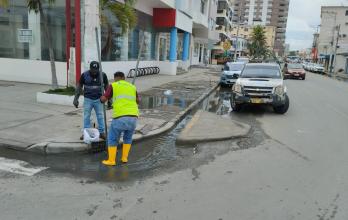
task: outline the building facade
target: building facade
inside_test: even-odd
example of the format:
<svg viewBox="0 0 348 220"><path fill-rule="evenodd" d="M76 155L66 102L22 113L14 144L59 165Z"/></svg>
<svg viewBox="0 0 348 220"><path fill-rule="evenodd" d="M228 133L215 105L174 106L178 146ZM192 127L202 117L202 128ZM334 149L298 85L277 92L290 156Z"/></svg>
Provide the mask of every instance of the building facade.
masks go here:
<svg viewBox="0 0 348 220"><path fill-rule="evenodd" d="M98 0L57 0L50 6L44 3L44 9L46 13L55 55L58 81L60 85L74 84L81 73L87 69L90 61L98 59L97 44L95 28L99 31L99 43L101 47L101 56L103 64L103 70L111 77L116 70L128 73L130 69L135 68L137 58L142 44L140 67L158 66L163 74L175 75L178 68L186 69L191 65L198 65L209 59L210 50L213 42L219 38L215 28L217 0L157 0L137 1L135 8L138 19L136 27L124 34L116 17L110 12L106 10L99 12ZM0 9L0 32L3 37L0 43L0 63L4 69L0 76L0 80L19 81L37 83L50 84L51 80L50 67L47 44L42 21L39 14L29 13L25 1L11 0L9 8ZM100 25L100 12L109 19L110 25Z"/></svg>
<svg viewBox="0 0 348 220"><path fill-rule="evenodd" d="M274 51L276 54L283 55L285 48L285 37L287 22L289 7L289 0L234 0L234 11L235 11L233 19L234 23L239 23L246 24L250 26L259 24L265 26L272 26L276 27L276 32L274 44Z"/></svg>
<svg viewBox="0 0 348 220"><path fill-rule="evenodd" d="M343 73L348 74L348 7L342 6L326 6L321 8L321 21L320 32L317 40L317 44L319 57L326 67L329 72L339 73Z"/></svg>

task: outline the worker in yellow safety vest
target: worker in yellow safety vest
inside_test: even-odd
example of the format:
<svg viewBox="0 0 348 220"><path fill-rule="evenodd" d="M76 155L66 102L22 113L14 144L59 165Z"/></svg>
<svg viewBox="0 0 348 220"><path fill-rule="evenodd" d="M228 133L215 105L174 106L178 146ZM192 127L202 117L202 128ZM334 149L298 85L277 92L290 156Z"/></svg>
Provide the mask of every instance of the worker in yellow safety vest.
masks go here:
<svg viewBox="0 0 348 220"><path fill-rule="evenodd" d="M123 132L123 140L122 155L121 160L124 164L128 162L128 158L129 152L131 148L132 142L132 137L135 131L136 126L139 114L138 104L139 100L137 92L135 86L125 80L125 74L122 72L116 72L114 75L114 81L108 88L104 95L100 99L103 103L112 98L113 102L113 118L108 134L108 159L101 162L106 165L112 166L116 165L116 161L117 147L121 135Z"/></svg>

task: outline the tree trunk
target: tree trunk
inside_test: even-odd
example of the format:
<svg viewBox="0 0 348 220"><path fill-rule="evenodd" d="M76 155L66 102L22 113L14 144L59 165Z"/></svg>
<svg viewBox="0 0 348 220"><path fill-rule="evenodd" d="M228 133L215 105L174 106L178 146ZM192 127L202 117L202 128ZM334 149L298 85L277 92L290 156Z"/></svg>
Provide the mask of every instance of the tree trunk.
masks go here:
<svg viewBox="0 0 348 220"><path fill-rule="evenodd" d="M52 82L52 87L53 89L57 89L58 87L58 82L56 73L55 58L54 52L53 49L51 37L50 33L48 29L47 18L44 13L42 6L41 0L38 1L40 14L44 25L44 31L47 42L48 47L49 51L49 55L51 68Z"/></svg>

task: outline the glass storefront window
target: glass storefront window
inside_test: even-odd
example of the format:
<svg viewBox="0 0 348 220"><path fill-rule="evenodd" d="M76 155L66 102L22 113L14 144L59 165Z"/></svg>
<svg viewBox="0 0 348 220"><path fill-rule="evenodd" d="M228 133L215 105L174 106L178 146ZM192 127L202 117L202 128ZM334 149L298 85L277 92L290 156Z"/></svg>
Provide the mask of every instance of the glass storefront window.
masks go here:
<svg viewBox="0 0 348 220"><path fill-rule="evenodd" d="M144 13L137 11L138 23L136 27L127 34L123 35L122 31L117 18L108 11L103 11L104 14L108 19L110 23L110 26L106 25L102 25L102 57L103 61L126 61L137 60L140 47L142 42L144 43L141 55L141 60L154 60L156 56L156 34L152 27L152 17Z"/></svg>
<svg viewBox="0 0 348 220"><path fill-rule="evenodd" d="M1 37L0 46L0 57L8 58L29 59L29 43L20 43L17 38L19 29L28 29L28 11L26 7L26 2L22 1L23 2L17 1L15 5L13 1L11 1L8 9L0 9L0 33Z"/></svg>
<svg viewBox="0 0 348 220"><path fill-rule="evenodd" d="M55 0L55 2L51 7L47 3L43 5L47 18L48 22L48 27L50 34L52 44L55 55L55 61L66 61L66 25L65 4L65 0ZM42 60L49 60L49 49L47 43L47 39L44 30L44 25L42 20L41 22L41 42Z"/></svg>
<svg viewBox="0 0 348 220"><path fill-rule="evenodd" d="M10 0L8 9L0 9L0 33L1 37L0 46L0 57L9 58L44 60L49 60L47 42L42 19L33 12L29 16L28 14L27 1ZM65 11L65 0L56 0L52 7L47 4L43 4L43 9L46 15L50 34L51 34L51 39L56 61L66 61L66 43L65 18L66 20ZM25 33L31 35L22 35Z"/></svg>

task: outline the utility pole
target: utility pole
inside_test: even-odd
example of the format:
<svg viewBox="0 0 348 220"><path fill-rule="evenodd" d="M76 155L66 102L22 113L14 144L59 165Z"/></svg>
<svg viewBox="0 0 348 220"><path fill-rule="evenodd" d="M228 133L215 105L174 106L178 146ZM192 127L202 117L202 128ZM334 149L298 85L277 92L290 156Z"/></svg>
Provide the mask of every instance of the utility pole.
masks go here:
<svg viewBox="0 0 348 220"><path fill-rule="evenodd" d="M237 57L237 49L239 37L239 33L240 27L241 16L238 17L237 26L237 31L236 40L234 54L234 60L236 63Z"/></svg>
<svg viewBox="0 0 348 220"><path fill-rule="evenodd" d="M330 60L329 66L330 64L330 72L329 70L330 74L329 75L331 76L333 72L333 63L334 63L332 59L333 55L333 53L337 50L333 48L334 46L334 41L335 37L334 35L336 27L337 27L336 23L337 17L337 13L335 12L329 11L325 11L322 13L328 13L326 14L333 15L334 17L334 21L332 37L332 41L331 52L330 58L329 62ZM335 60L335 57L334 58Z"/></svg>
<svg viewBox="0 0 348 220"><path fill-rule="evenodd" d="M337 57L336 59L338 46L340 35L340 27L342 26L338 25L336 27L337 31L337 35L335 47L334 57L334 61L333 64L334 62L333 66L334 65L332 69L333 71L333 73L335 73L336 67Z"/></svg>

